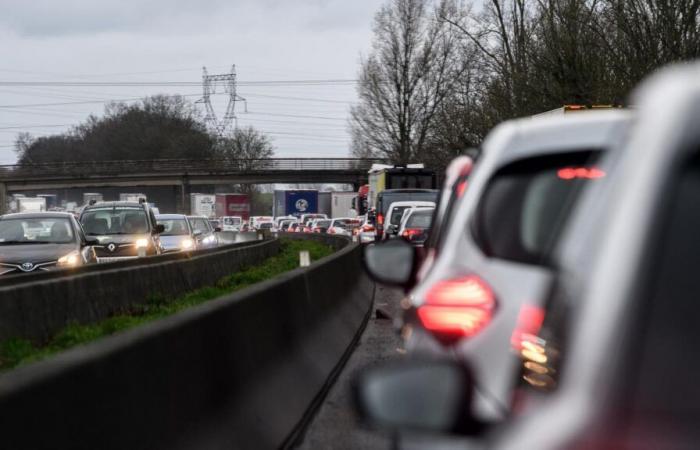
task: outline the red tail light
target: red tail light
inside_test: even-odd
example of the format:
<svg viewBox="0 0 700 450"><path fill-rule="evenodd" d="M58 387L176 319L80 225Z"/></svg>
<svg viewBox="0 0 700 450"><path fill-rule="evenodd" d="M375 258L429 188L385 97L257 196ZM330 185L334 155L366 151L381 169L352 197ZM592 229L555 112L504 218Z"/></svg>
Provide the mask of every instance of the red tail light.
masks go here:
<svg viewBox="0 0 700 450"><path fill-rule="evenodd" d="M362 231L368 232L370 231L374 231L374 227L370 224L366 224L362 226Z"/></svg>
<svg viewBox="0 0 700 450"><path fill-rule="evenodd" d="M383 225L384 221L384 216L382 214L378 214L377 217L377 222L379 225Z"/></svg>
<svg viewBox="0 0 700 450"><path fill-rule="evenodd" d="M422 234L424 230L420 229L405 229L403 233L402 232L402 237L409 239L409 240L413 238Z"/></svg>
<svg viewBox="0 0 700 450"><path fill-rule="evenodd" d="M426 302L418 308L417 313L422 325L428 330L434 334L437 339L446 344L451 344L462 338L474 336L490 323L495 305L495 298L489 286L482 280L474 275L461 278L438 282L426 293Z"/></svg>
<svg viewBox="0 0 700 450"><path fill-rule="evenodd" d="M523 348L523 342L527 341L529 337L538 335L542 326L544 319L545 313L543 309L529 305L523 305L520 310L516 326L511 336L511 344L514 350L520 352Z"/></svg>
<svg viewBox="0 0 700 450"><path fill-rule="evenodd" d="M593 167L589 168L583 167L567 167L557 170L557 176L561 179L565 180L580 179L596 179L601 178L605 176L605 172L597 168Z"/></svg>

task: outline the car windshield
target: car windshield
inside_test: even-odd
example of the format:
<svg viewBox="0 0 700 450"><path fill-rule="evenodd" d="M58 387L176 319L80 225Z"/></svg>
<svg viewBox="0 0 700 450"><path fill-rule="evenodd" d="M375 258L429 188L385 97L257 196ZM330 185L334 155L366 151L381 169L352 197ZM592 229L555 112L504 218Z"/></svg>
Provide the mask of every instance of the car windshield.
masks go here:
<svg viewBox="0 0 700 450"><path fill-rule="evenodd" d="M92 235L144 234L149 232L149 227L147 217L144 209L136 207L131 207L117 206L115 207L95 208L85 211L81 217L81 221L87 235Z"/></svg>
<svg viewBox="0 0 700 450"><path fill-rule="evenodd" d="M189 233L186 221L184 218L177 218L173 219L157 219L159 224L163 225L165 229L161 236L174 236L185 235L189 234Z"/></svg>
<svg viewBox="0 0 700 450"><path fill-rule="evenodd" d="M209 227L210 227L208 220L201 218L190 218L189 221L192 227L195 232L207 233L211 231Z"/></svg>
<svg viewBox="0 0 700 450"><path fill-rule="evenodd" d="M69 243L74 241L74 235L72 227L68 219L64 218L19 218L15 219L6 219L0 220L0 245L5 245L27 243Z"/></svg>
<svg viewBox="0 0 700 450"><path fill-rule="evenodd" d="M430 228L432 220L433 213L432 209L428 211L416 211L411 214L407 219L405 227L408 228L417 228L426 229Z"/></svg>
<svg viewBox="0 0 700 450"><path fill-rule="evenodd" d="M224 224L227 225L231 226L232 225L238 225L241 223L241 219L237 217L225 217L223 220Z"/></svg>
<svg viewBox="0 0 700 450"><path fill-rule="evenodd" d="M474 228L477 241L486 253L495 257L528 263L539 263L547 258L579 193L585 184L600 178L606 175L594 166L598 152L579 152L569 154L529 159L512 164L499 171L490 182L481 200L475 217Z"/></svg>

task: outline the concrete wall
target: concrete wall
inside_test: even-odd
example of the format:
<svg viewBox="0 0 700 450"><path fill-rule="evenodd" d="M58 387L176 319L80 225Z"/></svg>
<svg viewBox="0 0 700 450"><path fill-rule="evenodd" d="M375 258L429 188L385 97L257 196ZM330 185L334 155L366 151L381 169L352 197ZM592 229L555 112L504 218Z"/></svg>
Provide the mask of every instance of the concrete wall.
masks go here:
<svg viewBox="0 0 700 450"><path fill-rule="evenodd" d="M60 448L83 449L270 449L288 446L358 339L371 310L374 286L361 269L361 247L336 237L340 251L316 263L167 318L64 353L52 359L15 370L0 377L0 441L3 448L40 450Z"/></svg>
<svg viewBox="0 0 700 450"><path fill-rule="evenodd" d="M279 252L279 241L268 241L233 245L189 254L180 253L107 264L87 266L74 271L64 270L7 277L0 282L0 340L16 337L44 341L71 322L90 323L128 309L134 305L145 303L149 296L158 295L173 297L194 289L215 283L221 278L238 270L243 266L256 264Z"/></svg>

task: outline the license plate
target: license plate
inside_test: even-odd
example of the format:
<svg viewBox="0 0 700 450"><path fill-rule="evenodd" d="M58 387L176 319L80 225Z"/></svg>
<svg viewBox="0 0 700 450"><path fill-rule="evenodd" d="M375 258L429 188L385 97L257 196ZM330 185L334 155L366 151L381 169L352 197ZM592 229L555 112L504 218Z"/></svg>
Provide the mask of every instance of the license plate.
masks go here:
<svg viewBox="0 0 700 450"><path fill-rule="evenodd" d="M127 257L98 257L97 260L98 263L104 263L121 261L134 259L138 259L138 257L136 256L131 256Z"/></svg>

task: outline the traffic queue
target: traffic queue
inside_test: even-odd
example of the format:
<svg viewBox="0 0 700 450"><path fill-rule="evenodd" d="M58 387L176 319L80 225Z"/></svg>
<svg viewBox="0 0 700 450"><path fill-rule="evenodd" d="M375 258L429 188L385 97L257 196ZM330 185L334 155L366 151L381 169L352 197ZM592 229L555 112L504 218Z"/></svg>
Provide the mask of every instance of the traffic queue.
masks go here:
<svg viewBox="0 0 700 450"><path fill-rule="evenodd" d="M700 103L700 65L667 68L638 87L630 101L634 108L563 109L560 114L548 114L504 122L487 135L476 162L462 156L451 163L432 221L432 230L421 252L399 239L367 245L363 259L368 273L378 282L403 289L405 296L399 326L408 357L368 368L356 377L353 389L357 410L365 424L391 433L396 448L599 449L696 449L700 440L700 390L696 389L700 370L695 351L700 344L699 309L700 217L700 129L696 112Z"/></svg>

